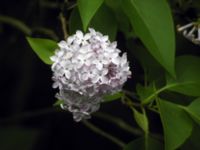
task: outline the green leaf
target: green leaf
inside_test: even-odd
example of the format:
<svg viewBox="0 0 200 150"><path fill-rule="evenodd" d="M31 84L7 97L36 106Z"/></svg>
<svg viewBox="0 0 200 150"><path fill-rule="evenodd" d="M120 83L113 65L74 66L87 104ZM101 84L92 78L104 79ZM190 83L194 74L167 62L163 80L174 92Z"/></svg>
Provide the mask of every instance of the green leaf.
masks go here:
<svg viewBox="0 0 200 150"><path fill-rule="evenodd" d="M92 20L91 19L90 27L94 28L96 31L100 31L102 34L107 35L108 35L110 40L112 41L115 40L116 35L117 31L117 22L115 18L115 16L111 10L105 5L102 5L98 10Z"/></svg>
<svg viewBox="0 0 200 150"><path fill-rule="evenodd" d="M149 136L147 141L146 143L146 139L144 137L140 138L137 139L132 141L133 142L128 143L123 150L163 150L163 144L159 141Z"/></svg>
<svg viewBox="0 0 200 150"><path fill-rule="evenodd" d="M116 12L120 9L122 2L122 0L105 0L105 4L111 8L112 8L112 10Z"/></svg>
<svg viewBox="0 0 200 150"><path fill-rule="evenodd" d="M136 87L137 94L138 94L141 101L143 101L144 100L156 91L155 86L154 84L150 84L149 86L145 87L140 84L137 84Z"/></svg>
<svg viewBox="0 0 200 150"><path fill-rule="evenodd" d="M81 20L79 12L77 6L76 9L75 7L71 13L69 20L69 33L71 34L75 34L77 30L79 30L83 31L82 23Z"/></svg>
<svg viewBox="0 0 200 150"><path fill-rule="evenodd" d="M141 113L135 109L133 108L132 108L134 115L134 117L136 121L140 128L141 127L145 133L148 133L149 130L148 119L144 110L143 113Z"/></svg>
<svg viewBox="0 0 200 150"><path fill-rule="evenodd" d="M32 150L34 146L37 142L37 139L39 135L39 132L36 130L32 130L23 128L15 127L8 127L4 128L0 128L0 149L3 150Z"/></svg>
<svg viewBox="0 0 200 150"><path fill-rule="evenodd" d="M167 75L167 85L169 90L181 93L186 95L193 96L200 96L200 57L194 56L184 55L186 56L181 56L177 58L176 63L176 70L177 78L175 79Z"/></svg>
<svg viewBox="0 0 200 150"><path fill-rule="evenodd" d="M180 149L183 150L200 150L199 138L200 136L200 130L199 126L195 125L197 126L194 126L192 134L188 140L182 145Z"/></svg>
<svg viewBox="0 0 200 150"><path fill-rule="evenodd" d="M173 76L175 76L174 64L175 52L175 35L173 21L170 9L166 1L167 0L124 0L122 4L123 9L124 11L128 17L136 34L142 41L149 51L160 64Z"/></svg>
<svg viewBox="0 0 200 150"><path fill-rule="evenodd" d="M145 76L146 74L147 81L151 81L150 82L159 80L161 78L165 77L164 69L163 68L154 58L146 49L144 46L137 42L133 42L133 40L132 39L127 41L127 46L130 50L130 51L136 58L140 63L143 68L144 72ZM157 75L158 73L159 71L159 76Z"/></svg>
<svg viewBox="0 0 200 150"><path fill-rule="evenodd" d="M54 55L54 52L57 47L58 47L56 42L48 39L35 38L27 37L27 40L29 44L34 51L43 62L47 64L52 64L52 60L51 62L50 57Z"/></svg>
<svg viewBox="0 0 200 150"><path fill-rule="evenodd" d="M167 84L163 87L159 89L152 94L143 101L142 103L145 104L149 103L155 96L162 92L166 90L169 90L177 92L183 94L191 96L200 96L200 77L200 57L195 56L185 55L186 56L181 56L176 59L176 71L177 77L176 79L172 77L167 74L166 75L167 80Z"/></svg>
<svg viewBox="0 0 200 150"><path fill-rule="evenodd" d="M104 35L108 35L110 40L112 41L115 39L117 31L117 23L115 17L113 13L106 5L102 5L98 10L91 21L89 27L91 27L95 29L95 30L100 32L104 34ZM75 8L72 12L70 16L69 23L69 30L70 34L74 34L77 30L83 30L82 25L81 18L80 20L80 15L77 8Z"/></svg>
<svg viewBox="0 0 200 150"><path fill-rule="evenodd" d="M188 111L188 113L194 121L200 125L200 97L196 99L187 107L184 107L184 109L187 113Z"/></svg>
<svg viewBox="0 0 200 150"><path fill-rule="evenodd" d="M165 148L167 150L173 150L177 148L182 145L191 134L193 127L193 125L192 121L184 111L179 105L169 102L163 100L159 100L157 101L160 113L161 119L163 126L164 130Z"/></svg>
<svg viewBox="0 0 200 150"><path fill-rule="evenodd" d="M197 116L198 116L198 117L200 121L200 97L196 99L188 106L188 110L190 111Z"/></svg>
<svg viewBox="0 0 200 150"><path fill-rule="evenodd" d="M124 12L123 11L122 6L121 8L122 4L122 0L105 0L105 4L114 12L115 17L117 21L118 29L124 33L124 34L127 38L132 37L133 37L132 27L131 26L128 18Z"/></svg>
<svg viewBox="0 0 200 150"><path fill-rule="evenodd" d="M119 92L115 93L111 95L106 95L103 97L104 101L105 102L109 102L114 100L121 99L121 98L123 95L123 93L122 92Z"/></svg>
<svg viewBox="0 0 200 150"><path fill-rule="evenodd" d="M64 100L56 100L56 102L52 105L55 106L59 106L64 103Z"/></svg>
<svg viewBox="0 0 200 150"><path fill-rule="evenodd" d="M83 25L84 30L85 32L92 18L95 14L99 8L102 4L104 0L78 0L78 6L79 10Z"/></svg>

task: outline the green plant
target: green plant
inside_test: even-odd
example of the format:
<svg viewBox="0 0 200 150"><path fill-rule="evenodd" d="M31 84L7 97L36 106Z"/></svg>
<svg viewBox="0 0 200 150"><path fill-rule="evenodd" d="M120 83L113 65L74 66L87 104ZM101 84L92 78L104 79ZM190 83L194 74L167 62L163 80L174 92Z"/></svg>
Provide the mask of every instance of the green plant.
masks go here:
<svg viewBox="0 0 200 150"><path fill-rule="evenodd" d="M142 80L138 81L133 90L125 89L120 92L113 95L107 95L104 102L111 102L115 100L121 100L122 104L126 104L133 112L133 117L142 130L141 137L124 146L124 144L91 125L86 122L86 125L121 146L124 150L139 149L151 150L162 149L170 150L187 147L187 140L193 140L194 136L192 133L196 124L200 125L200 74L200 57L191 54L175 55L176 51L175 29L172 12L166 0L91 0L77 0L77 7L74 7L69 18L68 34L73 34L78 29L86 32L89 26L109 36L111 40L115 40L118 32L122 32L125 39L126 48L128 51L128 55L133 56L139 62L143 69L143 73L139 74ZM57 47L57 41L53 41L45 39L41 39L28 37L27 39L32 48L43 61L48 64L52 64L50 56L54 55L54 51ZM149 128L151 121L148 117L149 111L155 112L160 116L164 133L164 142L160 138L153 136ZM119 126L128 130L129 126L125 125ZM113 122L119 123L121 121L113 118ZM181 101L182 97L189 101ZM129 59L130 63L136 60ZM57 105L63 102L58 100ZM134 78L134 67L133 70L133 80ZM179 1L181 5L184 2ZM65 35L68 33L64 30Z"/></svg>

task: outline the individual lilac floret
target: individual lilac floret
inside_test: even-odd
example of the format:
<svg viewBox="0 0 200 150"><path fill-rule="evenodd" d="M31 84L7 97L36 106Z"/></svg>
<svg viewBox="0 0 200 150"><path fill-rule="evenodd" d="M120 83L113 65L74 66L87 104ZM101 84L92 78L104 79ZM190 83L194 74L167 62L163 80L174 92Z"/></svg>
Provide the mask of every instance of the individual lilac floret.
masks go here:
<svg viewBox="0 0 200 150"><path fill-rule="evenodd" d="M195 44L200 45L200 24L197 22L192 22L183 26L179 26L178 24L177 29L179 32L182 32L183 36L187 38L187 39L191 41Z"/></svg>
<svg viewBox="0 0 200 150"><path fill-rule="evenodd" d="M105 36L95 30L90 28L88 33L84 34L80 31L78 31L73 35L68 37L67 41L62 41L58 43L59 48L55 51L55 55L50 58L53 62L52 67L54 84L53 85L54 88L59 88L59 93L55 96L59 99L63 100L65 102L60 107L73 113L73 117L75 121L80 121L84 119L90 118L90 114L98 110L101 102L103 101L103 96L108 94L112 94L121 90L123 85L131 74L129 68L129 64L127 61L127 56L125 52L121 57L119 54L121 51L116 48L117 44L116 42L110 42L107 35Z"/></svg>

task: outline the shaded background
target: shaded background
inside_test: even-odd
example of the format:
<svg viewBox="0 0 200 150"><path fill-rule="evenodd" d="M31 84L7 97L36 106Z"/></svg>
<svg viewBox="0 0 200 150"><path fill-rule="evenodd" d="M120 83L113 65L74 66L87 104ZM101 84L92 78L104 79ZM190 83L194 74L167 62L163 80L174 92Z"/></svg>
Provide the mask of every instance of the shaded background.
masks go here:
<svg viewBox="0 0 200 150"><path fill-rule="evenodd" d="M53 108L52 106L55 101L55 96L56 90L52 89L52 82L51 78L52 74L50 67L44 64L35 54L31 49L26 41L25 36L48 38L58 40L63 38L60 21L58 17L60 12L65 9L63 6L64 1L51 1L48 3L42 0L11 0L9 1L3 0L0 5L0 43L1 47L0 62L1 73L0 74L0 93L1 97L0 114L0 150L56 150L67 149L71 150L86 149L88 150L93 149L99 150L112 148L113 149L119 149L119 147L85 127L82 123L73 122L72 115L62 111L58 108ZM91 121L108 131L124 139L126 143L131 140L133 136L123 132L114 126L110 125L98 119L93 118ZM126 111L126 107L121 107L119 102L114 102L114 103L104 105L101 110L118 112L119 116L125 116ZM22 32L16 25L16 23L5 19L5 16L15 18L23 22L30 28L32 33L28 31ZM69 17L70 10L64 14ZM73 6L73 1L69 4Z"/></svg>
<svg viewBox="0 0 200 150"><path fill-rule="evenodd" d="M56 40L62 39L63 35L59 18L58 17L60 12L63 11L66 17L69 17L71 10L65 11L67 7L74 6L74 1L69 1L69 3L64 5L65 1L51 0L53 1L41 0L2 0L0 4L0 53L0 84L1 82L0 91L1 98L0 113L0 150L57 150L66 149L73 150L86 149L88 150L93 149L97 150L108 149L121 149L111 142L93 132L81 123L73 122L72 115L62 111L58 108L52 106L55 101L54 97L56 90L52 89L52 82L51 78L52 74L50 67L44 64L35 54L31 49L26 41L25 36L48 38ZM195 18L198 10L194 5L187 4L180 7L176 1L170 1L176 15L174 18L175 22L184 23ZM101 107L101 111L107 112L123 118L136 127L134 122L131 118L132 113L127 108L116 100L115 102L105 104ZM93 117L90 121L107 131L120 138L125 142L131 141L135 136L119 129L115 126L97 118ZM181 35L177 35L177 55L185 53L199 55L199 47L184 39ZM140 76L143 72L136 59L133 64L131 61L131 65L134 65L134 74L135 78L129 81L126 87L133 90L136 82L142 81ZM163 133L161 127L156 127L159 122L158 116L154 114L150 114L152 130L159 133ZM16 25L16 21L13 22L8 19L6 21L5 15L20 20L30 28L26 30L21 30ZM117 38L121 47L124 48L124 36L119 32ZM128 56L132 59L135 56Z"/></svg>

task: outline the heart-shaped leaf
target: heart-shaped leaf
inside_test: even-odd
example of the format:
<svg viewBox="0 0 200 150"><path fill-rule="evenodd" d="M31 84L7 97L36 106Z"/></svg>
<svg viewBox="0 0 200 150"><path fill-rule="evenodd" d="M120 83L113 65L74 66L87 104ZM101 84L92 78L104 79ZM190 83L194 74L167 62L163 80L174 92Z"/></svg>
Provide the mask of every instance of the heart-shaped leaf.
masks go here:
<svg viewBox="0 0 200 150"><path fill-rule="evenodd" d="M157 100L160 113L162 124L163 124L165 141L165 149L168 150L173 150L177 148L186 141L186 140L191 134L193 128L193 124L192 121L182 108L178 105L170 102L165 101L160 99L161 100Z"/></svg>
<svg viewBox="0 0 200 150"><path fill-rule="evenodd" d="M175 54L175 35L173 22L172 18L171 11L166 1L167 0L124 0L122 4L123 9L130 21L135 32L142 41L149 51L160 64L173 76L175 76L174 64Z"/></svg>
<svg viewBox="0 0 200 150"><path fill-rule="evenodd" d="M136 121L139 126L139 128L140 126L147 135L149 130L149 125L147 116L144 110L142 113L133 108L132 107L134 117Z"/></svg>
<svg viewBox="0 0 200 150"><path fill-rule="evenodd" d="M111 95L106 95L103 97L104 101L104 102L108 102L119 99L123 96L123 93L122 92L119 92L115 93Z"/></svg>
<svg viewBox="0 0 200 150"><path fill-rule="evenodd" d="M83 25L84 31L86 31L89 24L92 18L95 14L102 4L104 0L78 0L78 6L79 10Z"/></svg>
<svg viewBox="0 0 200 150"><path fill-rule="evenodd" d="M89 28L90 27L91 27L105 35L108 35L110 40L112 41L115 40L116 35L117 31L117 23L115 19L115 17L113 13L106 5L102 5L98 10L90 22ZM72 12L69 21L69 28L70 34L74 34L77 30L83 30L82 25L81 18L80 20L80 15L77 8L75 8Z"/></svg>
<svg viewBox="0 0 200 150"><path fill-rule="evenodd" d="M200 125L200 108L199 110L200 106L200 98L195 99L188 107L183 107L186 112L188 112L188 113L195 122Z"/></svg>
<svg viewBox="0 0 200 150"><path fill-rule="evenodd" d="M147 139L143 137L132 141L133 142L128 143L123 150L162 150L163 148L163 144L159 141L149 136L148 135Z"/></svg>
<svg viewBox="0 0 200 150"><path fill-rule="evenodd" d="M137 84L136 87L137 94L139 95L140 101L142 101L146 99L147 98L156 91L155 85L156 84L152 83L147 86L146 87L141 85L142 84Z"/></svg>
<svg viewBox="0 0 200 150"><path fill-rule="evenodd" d="M115 40L116 35L117 31L117 22L115 18L115 16L111 10L107 6L103 4L98 10L91 21L90 26L91 27L105 35L109 35L109 39L112 41Z"/></svg>
<svg viewBox="0 0 200 150"><path fill-rule="evenodd" d="M44 63L48 64L52 64L52 60L51 62L50 57L54 55L54 52L58 46L56 42L48 39L35 38L27 37L27 40L31 47L38 56Z"/></svg>
<svg viewBox="0 0 200 150"><path fill-rule="evenodd" d="M195 96L200 96L200 57L194 56L184 55L186 56L181 56L176 59L176 72L177 76L176 79L172 77L167 75L167 83L168 89L173 91L181 93L186 95Z"/></svg>

